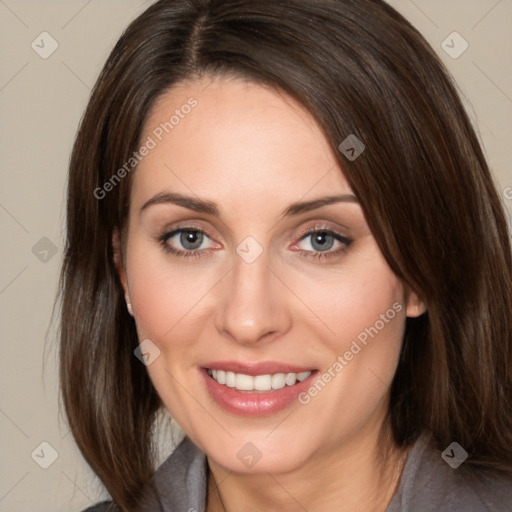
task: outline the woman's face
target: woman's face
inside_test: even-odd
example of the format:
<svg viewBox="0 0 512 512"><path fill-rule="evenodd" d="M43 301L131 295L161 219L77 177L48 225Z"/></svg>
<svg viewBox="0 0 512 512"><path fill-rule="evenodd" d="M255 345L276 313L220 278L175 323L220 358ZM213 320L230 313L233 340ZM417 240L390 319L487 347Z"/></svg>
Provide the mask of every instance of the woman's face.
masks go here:
<svg viewBox="0 0 512 512"><path fill-rule="evenodd" d="M243 80L222 78L214 81L196 81L181 85L162 96L147 121L142 140L149 148L133 176L125 268L119 268L128 303L132 304L139 338L147 358L147 369L157 391L171 415L195 443L216 463L235 472L284 472L376 434L386 412L390 384L396 370L406 316L417 316L424 309L415 294L409 293L385 261L367 225L363 212L324 136L312 116L289 97ZM339 198L322 204L324 198Z"/></svg>

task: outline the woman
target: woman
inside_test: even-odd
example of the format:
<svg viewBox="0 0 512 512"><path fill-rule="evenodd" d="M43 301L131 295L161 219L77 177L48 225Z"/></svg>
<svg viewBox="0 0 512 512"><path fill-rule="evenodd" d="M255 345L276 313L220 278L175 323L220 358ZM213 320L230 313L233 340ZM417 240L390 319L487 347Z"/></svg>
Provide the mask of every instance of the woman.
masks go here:
<svg viewBox="0 0 512 512"><path fill-rule="evenodd" d="M110 55L93 92L74 145L69 176L66 255L62 273L61 386L69 423L80 450L113 498L89 510L307 511L504 511L512 508L512 259L504 212L477 139L447 71L417 30L381 0L318 0L314 2L254 0L160 0L130 25ZM186 434L183 441L155 473L153 427L160 412L167 411Z"/></svg>

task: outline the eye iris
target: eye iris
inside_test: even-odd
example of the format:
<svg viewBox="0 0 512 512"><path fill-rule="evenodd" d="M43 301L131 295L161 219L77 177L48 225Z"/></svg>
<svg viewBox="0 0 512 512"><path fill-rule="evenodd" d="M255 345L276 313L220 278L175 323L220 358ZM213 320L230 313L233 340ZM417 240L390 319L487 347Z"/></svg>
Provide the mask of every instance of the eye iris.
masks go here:
<svg viewBox="0 0 512 512"><path fill-rule="evenodd" d="M199 232L193 231L183 231L180 236L180 242L184 248L190 250L194 250L201 246L203 239L203 234Z"/></svg>
<svg viewBox="0 0 512 512"><path fill-rule="evenodd" d="M334 242L334 237L326 232L318 232L312 235L312 247L316 250L320 251L327 250L331 249ZM330 244L328 240L326 243L326 239L330 239Z"/></svg>

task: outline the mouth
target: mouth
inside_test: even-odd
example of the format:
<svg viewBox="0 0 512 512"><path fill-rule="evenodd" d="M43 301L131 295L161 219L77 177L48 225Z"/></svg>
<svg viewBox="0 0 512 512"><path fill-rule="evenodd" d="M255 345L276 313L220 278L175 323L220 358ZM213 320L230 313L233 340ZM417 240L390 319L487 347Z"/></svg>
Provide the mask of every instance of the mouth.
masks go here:
<svg viewBox="0 0 512 512"><path fill-rule="evenodd" d="M299 395L311 386L319 373L317 369L289 365L277 363L259 363L249 364L227 363L211 363L199 369L209 395L212 400L225 411L238 416L263 416L273 414L291 406L297 402Z"/></svg>

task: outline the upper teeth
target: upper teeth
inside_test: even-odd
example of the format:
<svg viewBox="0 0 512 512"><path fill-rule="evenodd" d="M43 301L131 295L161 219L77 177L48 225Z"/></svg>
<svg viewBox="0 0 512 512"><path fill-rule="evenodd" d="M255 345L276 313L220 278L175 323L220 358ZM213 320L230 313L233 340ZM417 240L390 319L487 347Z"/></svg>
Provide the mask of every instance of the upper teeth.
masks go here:
<svg viewBox="0 0 512 512"><path fill-rule="evenodd" d="M208 370L208 374L219 383L236 389L242 391L250 391L254 390L261 391L267 391L281 389L286 385L290 386L294 385L297 381L302 381L311 375L311 371L307 371L300 373L281 373L252 376L244 374L220 370Z"/></svg>

